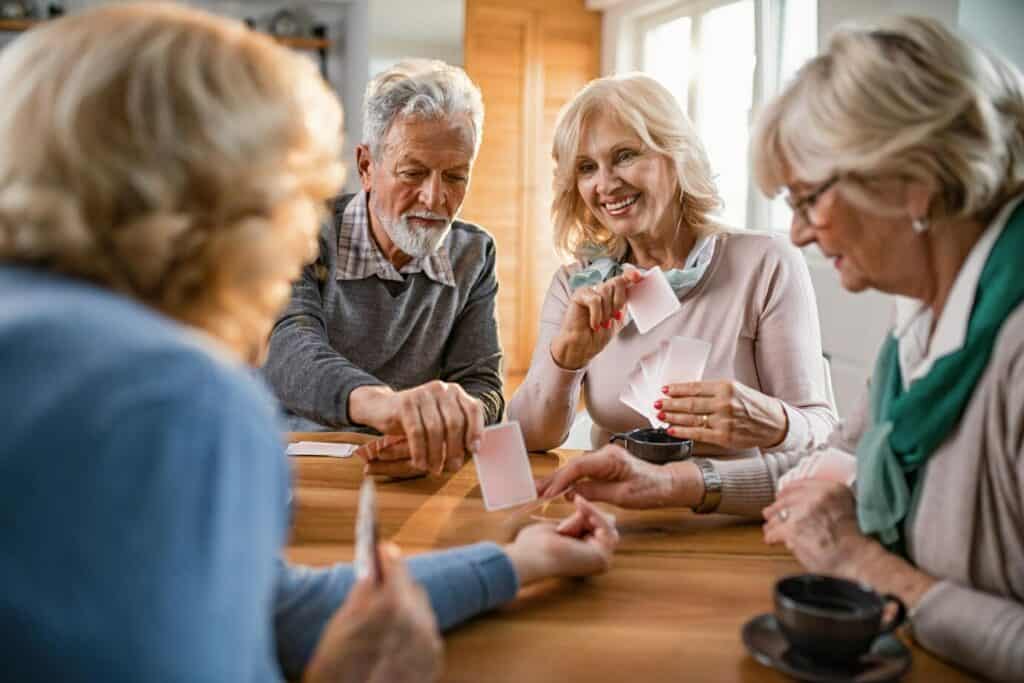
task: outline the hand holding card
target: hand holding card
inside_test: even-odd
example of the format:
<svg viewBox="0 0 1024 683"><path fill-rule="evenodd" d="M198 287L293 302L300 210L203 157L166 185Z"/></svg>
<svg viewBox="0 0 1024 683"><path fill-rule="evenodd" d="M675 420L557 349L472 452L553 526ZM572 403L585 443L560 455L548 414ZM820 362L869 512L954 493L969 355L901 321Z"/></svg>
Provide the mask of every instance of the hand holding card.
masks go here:
<svg viewBox="0 0 1024 683"><path fill-rule="evenodd" d="M638 364L638 370L630 374L628 383L620 392L620 401L647 419L653 428L664 428L668 424L659 418L654 406L655 401L662 397L661 387L677 382L697 381L701 379L710 353L711 345L703 340L684 337L674 337L669 340L662 341L656 350L643 357Z"/></svg>

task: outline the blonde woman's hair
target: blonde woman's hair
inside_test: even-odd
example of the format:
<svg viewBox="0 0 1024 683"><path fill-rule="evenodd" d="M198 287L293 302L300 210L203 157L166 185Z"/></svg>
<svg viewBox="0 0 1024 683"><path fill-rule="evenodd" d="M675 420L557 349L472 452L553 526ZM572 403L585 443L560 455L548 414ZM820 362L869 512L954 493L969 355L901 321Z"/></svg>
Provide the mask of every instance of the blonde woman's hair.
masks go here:
<svg viewBox="0 0 1024 683"><path fill-rule="evenodd" d="M555 246L562 254L584 259L589 244L603 247L618 259L627 251L627 242L601 225L587 209L577 189L576 161L583 128L598 115L611 115L638 136L647 148L670 159L675 170L682 212L682 221L692 233L700 235L715 230L716 224L710 215L721 207L721 201L705 150L688 119L670 92L651 77L636 73L600 78L590 82L562 110L557 121L552 152L555 163L552 215Z"/></svg>
<svg viewBox="0 0 1024 683"><path fill-rule="evenodd" d="M290 294L289 284L316 252L319 217L342 181L340 106L310 61L235 22L179 6L141 3L107 6L56 20L26 33L0 53L0 237L0 262L21 264L78 277L127 295L179 320L206 330L244 357L261 348L275 316Z"/></svg>
<svg viewBox="0 0 1024 683"><path fill-rule="evenodd" d="M928 219L987 218L1010 196L1024 187L1024 79L1014 66L973 46L935 20L904 16L877 28L846 28L833 35L825 52L807 63L759 118L751 141L754 172L761 189L771 197L794 178L807 183L823 182L834 175L855 181L842 186L859 205L884 212L898 208L882 206L871 189L872 181L889 177L924 183L935 190Z"/></svg>

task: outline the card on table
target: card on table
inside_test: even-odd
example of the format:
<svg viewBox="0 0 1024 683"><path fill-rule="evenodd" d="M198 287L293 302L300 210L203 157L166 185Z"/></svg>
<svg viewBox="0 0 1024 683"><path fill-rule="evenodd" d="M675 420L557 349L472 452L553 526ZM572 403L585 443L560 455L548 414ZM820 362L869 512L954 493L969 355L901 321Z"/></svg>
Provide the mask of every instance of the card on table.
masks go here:
<svg viewBox="0 0 1024 683"><path fill-rule="evenodd" d="M485 428L478 451L474 458L485 507L489 511L500 510L536 500L537 493L519 423L512 421Z"/></svg>
<svg viewBox="0 0 1024 683"><path fill-rule="evenodd" d="M680 304L663 271L659 268L655 267L643 273L641 280L630 287L627 293L627 307L631 318L635 321L639 332L644 334L680 309Z"/></svg>
<svg viewBox="0 0 1024 683"><path fill-rule="evenodd" d="M351 457L353 453L358 447L357 445L342 443L319 442L307 441L300 441L287 444L287 455L301 455L326 456L346 458Z"/></svg>

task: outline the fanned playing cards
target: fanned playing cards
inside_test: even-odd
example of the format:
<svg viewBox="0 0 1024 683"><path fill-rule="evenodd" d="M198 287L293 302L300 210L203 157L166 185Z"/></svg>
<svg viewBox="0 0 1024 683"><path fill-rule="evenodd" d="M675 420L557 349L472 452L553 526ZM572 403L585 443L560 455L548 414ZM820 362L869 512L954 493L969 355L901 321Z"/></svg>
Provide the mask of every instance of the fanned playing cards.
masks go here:
<svg viewBox="0 0 1024 683"><path fill-rule="evenodd" d="M701 380L711 347L709 343L699 339L684 337L673 337L660 343L657 349L642 358L630 374L626 385L620 394L620 401L645 418L653 428L663 428L668 425L657 417L659 411L654 408L654 403L663 396L661 389L668 384Z"/></svg>

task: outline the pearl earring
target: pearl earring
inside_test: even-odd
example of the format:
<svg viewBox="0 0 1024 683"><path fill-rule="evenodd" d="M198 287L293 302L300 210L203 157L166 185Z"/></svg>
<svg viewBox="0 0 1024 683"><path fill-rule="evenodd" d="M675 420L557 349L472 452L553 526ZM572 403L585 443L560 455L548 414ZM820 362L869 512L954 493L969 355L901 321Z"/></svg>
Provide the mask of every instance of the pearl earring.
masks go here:
<svg viewBox="0 0 1024 683"><path fill-rule="evenodd" d="M927 219L923 218L914 218L912 221L912 228L916 234L922 234L926 232L929 228Z"/></svg>

